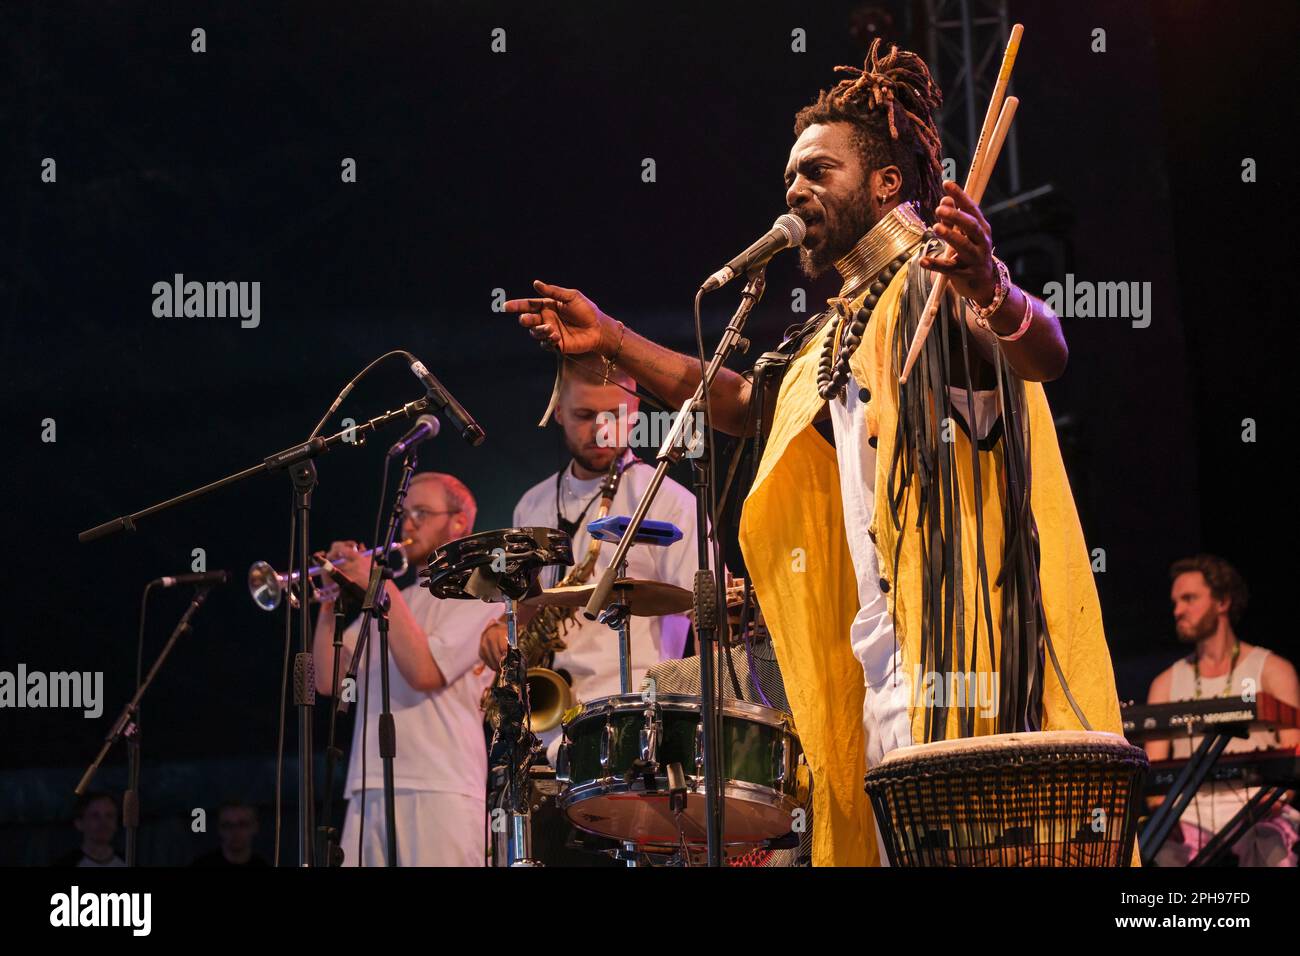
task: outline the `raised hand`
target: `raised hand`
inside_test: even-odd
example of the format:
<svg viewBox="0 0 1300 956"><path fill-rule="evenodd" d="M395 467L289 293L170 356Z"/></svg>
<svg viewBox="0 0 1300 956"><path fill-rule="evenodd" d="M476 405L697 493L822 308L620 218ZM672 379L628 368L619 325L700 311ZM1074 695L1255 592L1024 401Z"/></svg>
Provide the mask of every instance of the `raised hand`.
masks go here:
<svg viewBox="0 0 1300 956"><path fill-rule="evenodd" d="M956 182L944 181L943 186L945 194L936 210L935 234L949 246L948 250L939 257L922 257L918 263L922 267L948 276L952 286L958 294L985 306L993 300L996 287L996 270L993 262L991 228L978 206Z"/></svg>
<svg viewBox="0 0 1300 956"><path fill-rule="evenodd" d="M507 300L504 304L505 312L519 314L519 325L528 330L534 339L544 346L557 349L564 354L579 354L597 351L602 339L603 326L613 323L595 304L578 290L548 284L537 280L533 284L540 297Z"/></svg>

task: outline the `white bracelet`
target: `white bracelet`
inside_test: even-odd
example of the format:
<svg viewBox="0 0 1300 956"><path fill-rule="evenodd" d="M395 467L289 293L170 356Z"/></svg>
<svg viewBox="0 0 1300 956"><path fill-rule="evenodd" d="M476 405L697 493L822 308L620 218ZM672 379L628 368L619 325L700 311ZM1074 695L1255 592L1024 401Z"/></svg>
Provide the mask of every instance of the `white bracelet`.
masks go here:
<svg viewBox="0 0 1300 956"><path fill-rule="evenodd" d="M1026 306L1024 316L1018 329L1014 332L1008 335L1003 335L995 332L996 337L1003 341L1013 342L1020 338L1026 333L1032 322L1034 314L1031 297L1022 290L1022 296L1024 297Z"/></svg>

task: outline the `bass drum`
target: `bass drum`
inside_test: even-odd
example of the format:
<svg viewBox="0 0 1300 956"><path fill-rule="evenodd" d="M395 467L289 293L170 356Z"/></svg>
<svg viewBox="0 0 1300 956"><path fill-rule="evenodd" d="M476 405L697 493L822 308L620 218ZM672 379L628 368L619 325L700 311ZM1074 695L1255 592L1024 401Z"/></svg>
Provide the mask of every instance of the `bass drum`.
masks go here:
<svg viewBox="0 0 1300 956"><path fill-rule="evenodd" d="M547 765L530 767L528 778L528 803L530 814L531 859L545 866L572 867L611 867L623 865L611 856L621 845L577 830L562 813L556 801L563 787L556 779L555 770ZM511 816L508 807L508 793L503 767L492 773L488 820L489 852L489 866L507 868L510 864L509 844Z"/></svg>
<svg viewBox="0 0 1300 956"><path fill-rule="evenodd" d="M706 845L706 827L701 699L695 695L668 694L649 699L639 695L622 695L592 700L566 722L558 761L561 781L569 784L558 799L572 824L587 832L635 846L643 854L682 848L692 852ZM723 701L722 751L725 800L723 841L730 857L791 834L808 813L811 778L789 714L732 698ZM685 807L679 815L670 805L668 767L680 766L686 787Z"/></svg>

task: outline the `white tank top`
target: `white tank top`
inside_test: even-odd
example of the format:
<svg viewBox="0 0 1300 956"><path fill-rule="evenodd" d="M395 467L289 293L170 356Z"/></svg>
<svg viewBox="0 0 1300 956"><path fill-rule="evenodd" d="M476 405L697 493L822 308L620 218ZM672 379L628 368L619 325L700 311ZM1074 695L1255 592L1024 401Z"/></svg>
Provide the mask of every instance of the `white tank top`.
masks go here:
<svg viewBox="0 0 1300 956"><path fill-rule="evenodd" d="M1181 819L1211 833L1216 832L1236 814L1258 788L1247 787L1239 783L1206 781L1183 813ZM1232 697L1239 699L1248 691L1258 693L1262 684L1262 671L1270 652L1256 645L1241 656L1230 674L1201 678L1201 699ZM1176 701L1195 699L1196 684L1194 668L1190 657L1177 661L1172 667L1170 699ZM1232 738L1225 747L1225 753L1246 752L1280 747L1280 739L1275 731L1256 730L1246 738ZM1201 736L1171 740L1171 753L1174 758L1186 759L1203 740ZM1224 693L1230 676L1233 686Z"/></svg>

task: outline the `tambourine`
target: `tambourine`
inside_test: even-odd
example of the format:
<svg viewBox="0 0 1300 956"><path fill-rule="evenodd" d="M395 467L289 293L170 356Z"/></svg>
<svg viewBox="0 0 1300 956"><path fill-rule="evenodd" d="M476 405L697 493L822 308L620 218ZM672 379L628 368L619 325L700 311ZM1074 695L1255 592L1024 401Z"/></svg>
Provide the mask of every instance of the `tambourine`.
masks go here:
<svg viewBox="0 0 1300 956"><path fill-rule="evenodd" d="M478 599L490 602L524 598L540 592L539 578L542 568L556 565L571 566L573 562L571 537L562 531L544 527L523 527L482 532L451 541L432 554L425 569L419 572L422 582L436 597L447 599Z"/></svg>

